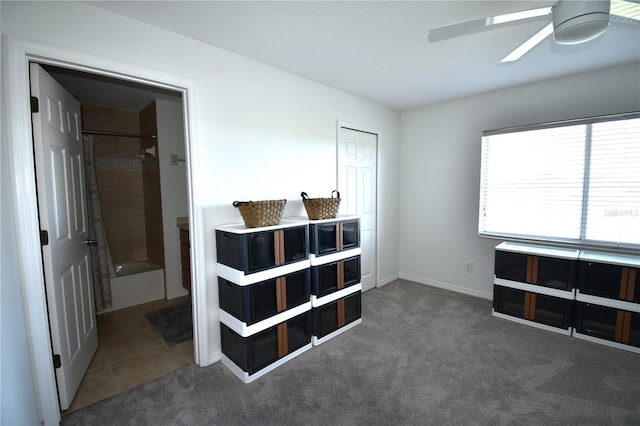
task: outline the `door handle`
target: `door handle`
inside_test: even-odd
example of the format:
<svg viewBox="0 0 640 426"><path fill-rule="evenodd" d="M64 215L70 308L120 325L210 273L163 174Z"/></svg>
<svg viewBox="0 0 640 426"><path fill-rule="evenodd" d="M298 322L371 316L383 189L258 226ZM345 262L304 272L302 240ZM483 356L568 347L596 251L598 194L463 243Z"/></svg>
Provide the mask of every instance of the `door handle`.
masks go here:
<svg viewBox="0 0 640 426"><path fill-rule="evenodd" d="M86 239L85 244L88 246L97 246L98 243L97 240L90 239Z"/></svg>

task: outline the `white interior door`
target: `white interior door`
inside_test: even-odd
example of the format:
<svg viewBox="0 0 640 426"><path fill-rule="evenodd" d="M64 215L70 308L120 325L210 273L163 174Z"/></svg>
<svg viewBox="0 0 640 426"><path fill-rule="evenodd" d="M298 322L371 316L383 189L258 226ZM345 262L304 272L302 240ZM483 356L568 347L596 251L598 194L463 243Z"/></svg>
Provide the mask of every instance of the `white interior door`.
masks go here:
<svg viewBox="0 0 640 426"><path fill-rule="evenodd" d="M80 105L71 95L37 64L30 64L31 96L38 98L39 112L32 114L40 228L48 232L48 243L42 246L43 262L50 328L54 358L60 357L60 367L55 369L60 407L63 411L68 408L92 359L98 345L89 248L87 244L88 232Z"/></svg>
<svg viewBox="0 0 640 426"><path fill-rule="evenodd" d="M376 247L377 165L377 135L340 126L338 138L338 190L340 191L342 200L340 208L340 214L351 214L360 216L361 222L361 259L362 287L363 291L376 287Z"/></svg>

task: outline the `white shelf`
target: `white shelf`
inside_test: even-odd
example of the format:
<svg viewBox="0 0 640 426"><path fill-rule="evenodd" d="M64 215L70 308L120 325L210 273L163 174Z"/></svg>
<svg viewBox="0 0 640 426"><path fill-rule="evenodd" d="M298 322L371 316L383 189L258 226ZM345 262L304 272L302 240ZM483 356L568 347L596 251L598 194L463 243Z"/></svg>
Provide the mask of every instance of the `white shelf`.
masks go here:
<svg viewBox="0 0 640 426"><path fill-rule="evenodd" d="M249 325L228 313L221 308L219 310L219 321L224 324L241 336L246 337L250 336L279 324L301 314L302 314L311 310L311 302L306 302L306 303L284 311L256 323Z"/></svg>
<svg viewBox="0 0 640 426"><path fill-rule="evenodd" d="M572 328L565 329L557 327L550 326L532 321L517 317L505 314L492 310L492 315L496 317L504 319L522 324L533 327L565 335L571 335L572 331Z"/></svg>
<svg viewBox="0 0 640 426"><path fill-rule="evenodd" d="M247 274L243 271L235 269L221 263L217 263L217 275L239 286L245 286L286 275L291 273L300 271L309 268L311 264L309 259L304 260L275 267L261 271Z"/></svg>
<svg viewBox="0 0 640 426"><path fill-rule="evenodd" d="M360 255L361 255L361 247L340 251L325 255L321 255L319 256L312 253L310 254L309 258L311 266L320 266L329 263Z"/></svg>
<svg viewBox="0 0 640 426"><path fill-rule="evenodd" d="M341 221L350 220L360 219L360 217L356 215L350 215L347 214L343 215L338 215L334 218L312 220L307 217L299 217L289 218L292 220L301 221L310 224L314 224L329 223Z"/></svg>
<svg viewBox="0 0 640 426"><path fill-rule="evenodd" d="M244 223L238 223L218 225L214 229L218 231L228 232L238 234L245 234L249 233L267 231L293 227L307 225L308 221L302 220L286 219L282 219L277 225L262 227L250 228L246 227Z"/></svg>
<svg viewBox="0 0 640 426"><path fill-rule="evenodd" d="M519 282L495 277L494 274L494 284L506 287L513 288L529 292L541 294L565 299L572 300L575 298L575 289L569 290L563 290L546 287L538 285Z"/></svg>
<svg viewBox="0 0 640 426"><path fill-rule="evenodd" d="M221 356L221 362L239 378L245 383L249 383L255 380L285 363L313 347L312 343L310 343L297 350L281 358L269 365L251 375L243 370L233 362L233 361L223 354Z"/></svg>
<svg viewBox="0 0 640 426"><path fill-rule="evenodd" d="M626 344L599 338L588 335L582 334L573 329L573 336L577 338L595 343L604 345L636 353L640 354L640 348Z"/></svg>
<svg viewBox="0 0 640 426"><path fill-rule="evenodd" d="M640 304L632 302L606 298L587 294L580 293L580 291L576 289L576 295L575 300L586 303L622 310L633 312L640 313Z"/></svg>
<svg viewBox="0 0 640 426"><path fill-rule="evenodd" d="M354 285L344 288L322 297L318 297L312 294L310 302L312 307L315 308L320 307L326 304L342 298L362 290L362 285L359 283Z"/></svg>
<svg viewBox="0 0 640 426"><path fill-rule="evenodd" d="M362 319L360 318L348 324L347 324L335 331L327 335L320 338L316 337L317 336L312 336L312 344L315 346L319 345L337 336L362 323Z"/></svg>
<svg viewBox="0 0 640 426"><path fill-rule="evenodd" d="M539 246L519 244L507 242L504 242L495 247L495 250L542 256L577 260L581 250Z"/></svg>
<svg viewBox="0 0 640 426"><path fill-rule="evenodd" d="M587 251L582 251L580 254L580 260L585 261L590 261L600 263L613 264L621 266L625 266L629 267L640 268L640 257L607 253Z"/></svg>

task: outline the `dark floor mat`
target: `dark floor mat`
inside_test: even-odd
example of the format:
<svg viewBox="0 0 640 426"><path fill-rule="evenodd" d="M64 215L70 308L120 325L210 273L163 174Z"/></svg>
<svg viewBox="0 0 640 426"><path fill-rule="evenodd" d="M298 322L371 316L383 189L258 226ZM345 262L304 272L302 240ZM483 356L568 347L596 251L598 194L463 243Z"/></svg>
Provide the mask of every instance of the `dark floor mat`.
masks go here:
<svg viewBox="0 0 640 426"><path fill-rule="evenodd" d="M191 302L145 314L155 328L162 336L169 346L172 346L190 339L193 337L192 310Z"/></svg>

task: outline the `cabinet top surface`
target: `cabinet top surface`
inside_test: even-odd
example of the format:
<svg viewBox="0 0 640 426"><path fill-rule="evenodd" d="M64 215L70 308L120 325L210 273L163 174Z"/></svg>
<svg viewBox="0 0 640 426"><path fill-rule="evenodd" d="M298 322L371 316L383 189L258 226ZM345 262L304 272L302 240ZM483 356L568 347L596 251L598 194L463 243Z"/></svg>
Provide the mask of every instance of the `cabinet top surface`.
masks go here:
<svg viewBox="0 0 640 426"><path fill-rule="evenodd" d="M216 226L215 229L216 230L240 234L265 231L274 230L304 225L336 222L350 220L360 220L359 216L353 215L339 215L334 218L318 220L310 220L306 217L297 217L282 219L278 225L253 228L247 228L244 223L225 224Z"/></svg>
<svg viewBox="0 0 640 426"><path fill-rule="evenodd" d="M568 249L520 244L505 242L498 245L495 249L499 251L504 251L543 256L554 257L569 259L578 259L580 251L576 249Z"/></svg>
<svg viewBox="0 0 640 426"><path fill-rule="evenodd" d="M634 256L606 253L590 251L582 251L580 255L580 260L596 262L605 263L615 264L625 266L636 267L636 268L640 267L640 257Z"/></svg>
<svg viewBox="0 0 640 426"><path fill-rule="evenodd" d="M299 226L304 226L308 224L308 220L281 219L280 223L277 225L262 227L250 228L246 227L244 223L240 223L220 225L216 226L214 230L240 234L267 231Z"/></svg>
<svg viewBox="0 0 640 426"><path fill-rule="evenodd" d="M356 220L360 219L360 217L356 215L338 215L334 218L327 219L311 220L306 217L300 217L294 218L292 219L304 221L310 224L325 223L337 222L341 221L352 220Z"/></svg>
<svg viewBox="0 0 640 426"><path fill-rule="evenodd" d="M502 251L544 256L595 262L615 264L625 266L636 267L640 267L640 256L636 256L612 253L593 251L588 250L568 249L520 244L505 242L495 247L496 251Z"/></svg>

